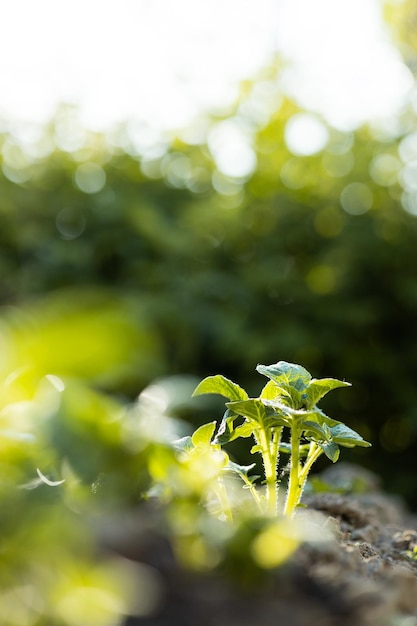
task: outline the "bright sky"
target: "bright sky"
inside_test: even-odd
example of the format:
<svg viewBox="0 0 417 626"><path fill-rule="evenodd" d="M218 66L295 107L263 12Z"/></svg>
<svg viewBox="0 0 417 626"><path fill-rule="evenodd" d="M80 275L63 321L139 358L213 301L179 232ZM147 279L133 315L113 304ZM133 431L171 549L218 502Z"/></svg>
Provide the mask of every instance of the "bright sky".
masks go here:
<svg viewBox="0 0 417 626"><path fill-rule="evenodd" d="M225 107L236 95L239 80L252 76L269 61L277 46L294 65L282 77L285 88L307 106L324 115L336 126L349 127L372 117L391 115L398 107L411 87L411 75L401 63L397 52L389 45L387 31L382 25L378 0L199 0L35 0L2 1L2 35L0 39L0 117L11 120L43 121L51 115L57 103L64 101L79 103L83 122L93 129L106 128L115 121L130 118L142 120L158 128L176 128L186 125L201 109Z"/></svg>

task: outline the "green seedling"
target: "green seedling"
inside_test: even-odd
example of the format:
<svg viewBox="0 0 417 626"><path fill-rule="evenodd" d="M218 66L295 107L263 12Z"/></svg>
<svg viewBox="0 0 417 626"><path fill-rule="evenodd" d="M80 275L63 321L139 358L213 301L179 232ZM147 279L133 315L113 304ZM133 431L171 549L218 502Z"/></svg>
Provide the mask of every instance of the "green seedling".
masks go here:
<svg viewBox="0 0 417 626"><path fill-rule="evenodd" d="M339 459L340 447L371 446L359 434L344 424L325 415L316 405L329 391L341 387L348 387L350 383L331 378L316 379L302 366L282 361L272 365L258 365L256 369L269 379L258 397L251 399L243 388L221 375L207 377L195 389L193 396L204 394L219 394L225 397L227 409L211 442L215 446L221 446L241 437L252 437L255 443L250 452L261 454L266 488L264 496L260 496L247 472L242 476L242 467L228 463L227 470L237 472L251 492L262 513L274 515L281 511L291 518L300 501L308 475L314 463L324 453L333 463ZM281 503L278 497L280 478L283 470L279 462L281 453L289 454L289 476L285 502Z"/></svg>

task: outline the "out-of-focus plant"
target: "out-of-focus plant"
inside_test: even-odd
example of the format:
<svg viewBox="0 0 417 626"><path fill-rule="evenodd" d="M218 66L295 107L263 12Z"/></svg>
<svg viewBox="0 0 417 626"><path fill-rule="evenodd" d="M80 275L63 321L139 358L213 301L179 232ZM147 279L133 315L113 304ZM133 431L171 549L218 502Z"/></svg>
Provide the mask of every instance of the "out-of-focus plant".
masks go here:
<svg viewBox="0 0 417 626"><path fill-rule="evenodd" d="M110 393L129 373L129 368L154 347L151 336L134 321L126 303L110 302L98 294L73 293L71 298L54 297L35 306L5 311L0 322L0 341L2 345L0 399L0 496L2 503L0 515L0 549L2 556L0 567L0 622L6 626L16 626L42 624L64 624L68 626L112 626L122 623L126 614L146 614L154 608L159 594L151 568L101 551L96 530L97 520L106 511L131 507L148 486L146 463L149 438L132 435L128 418L128 404L124 398Z"/></svg>

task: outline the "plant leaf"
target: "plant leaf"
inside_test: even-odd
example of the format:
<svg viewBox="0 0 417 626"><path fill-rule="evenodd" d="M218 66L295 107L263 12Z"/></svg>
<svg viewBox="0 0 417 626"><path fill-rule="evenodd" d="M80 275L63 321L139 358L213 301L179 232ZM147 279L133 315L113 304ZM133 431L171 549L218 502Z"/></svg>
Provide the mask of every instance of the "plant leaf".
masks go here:
<svg viewBox="0 0 417 626"><path fill-rule="evenodd" d="M358 433L344 424L340 422L330 428L331 438L332 441L340 445L347 447L352 447L356 446L369 447L372 445L363 439Z"/></svg>
<svg viewBox="0 0 417 626"><path fill-rule="evenodd" d="M284 361L280 361L275 364L267 366L260 364L257 365L256 370L260 373L266 376L275 382L279 386L289 391L288 387L292 387L298 391L304 391L310 382L311 378L311 374L306 369L299 365Z"/></svg>
<svg viewBox="0 0 417 626"><path fill-rule="evenodd" d="M323 379L312 379L307 388L303 396L303 400L305 397L306 407L309 409L313 408L321 398L325 396L330 391L337 388L351 386L351 383L330 378Z"/></svg>
<svg viewBox="0 0 417 626"><path fill-rule="evenodd" d="M191 436L185 436L181 438L173 441L172 444L175 450L182 452L185 451L185 452L189 452L193 447L192 439Z"/></svg>
<svg viewBox="0 0 417 626"><path fill-rule="evenodd" d="M338 445L332 441L330 442L319 442L318 444L322 449L326 456L334 463L338 460L340 454L340 450Z"/></svg>
<svg viewBox="0 0 417 626"><path fill-rule="evenodd" d="M257 424L262 425L266 416L266 408L262 400L258 399L250 399L246 400L225 403L227 404L225 405L234 412L256 422Z"/></svg>
<svg viewBox="0 0 417 626"><path fill-rule="evenodd" d="M237 427L236 428L234 432L232 440L236 439L240 437L245 438L249 437L253 434L254 428L254 424L250 422L246 421L245 422Z"/></svg>
<svg viewBox="0 0 417 626"><path fill-rule="evenodd" d="M223 445L232 441L240 437L245 438L252 435L254 428L253 423L246 421L235 427L233 422L240 416L236 413L235 413L228 408L224 415L218 431L213 441L216 444Z"/></svg>
<svg viewBox="0 0 417 626"><path fill-rule="evenodd" d="M218 394L223 396L232 401L242 400L246 400L248 396L245 390L235 383L231 381L222 375L216 375L207 377L201 381L192 394L193 397L198 395L207 394Z"/></svg>
<svg viewBox="0 0 417 626"><path fill-rule="evenodd" d="M248 475L249 471L253 469L256 465L256 463L246 466L241 465L229 460L228 464L227 465L224 469L227 471L231 471L238 474L238 475L242 475L248 477Z"/></svg>
<svg viewBox="0 0 417 626"><path fill-rule="evenodd" d="M296 409L280 402L266 401L263 402L268 406L275 408L275 411L278 417L281 417L282 423L276 424L291 427L291 421L301 425L303 421L308 420L316 422L321 425L323 425L322 412L316 408L314 410Z"/></svg>
<svg viewBox="0 0 417 626"><path fill-rule="evenodd" d="M273 380L269 380L264 387L259 397L262 399L272 401L281 399L284 394L284 397L289 397L290 395L287 391L277 386L277 385Z"/></svg>
<svg viewBox="0 0 417 626"><path fill-rule="evenodd" d="M314 421L306 420L301 423L300 426L306 435L312 435L312 439L317 442L322 441L329 441L330 437L330 432L326 425L322 426L318 423Z"/></svg>
<svg viewBox="0 0 417 626"><path fill-rule="evenodd" d="M216 426L216 421L211 422L201 426L195 431L191 437L191 441L195 447L200 446L209 446L215 430Z"/></svg>
<svg viewBox="0 0 417 626"><path fill-rule="evenodd" d="M224 414L219 426L216 436L214 440L214 443L222 445L230 441L234 431L234 421L238 416L234 413L228 409L227 409Z"/></svg>

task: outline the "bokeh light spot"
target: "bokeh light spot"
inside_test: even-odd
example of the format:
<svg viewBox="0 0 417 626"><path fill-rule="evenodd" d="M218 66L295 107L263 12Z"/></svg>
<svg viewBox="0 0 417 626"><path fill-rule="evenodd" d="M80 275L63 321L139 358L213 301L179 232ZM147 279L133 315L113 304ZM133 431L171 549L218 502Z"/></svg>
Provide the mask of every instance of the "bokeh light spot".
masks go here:
<svg viewBox="0 0 417 626"><path fill-rule="evenodd" d="M295 156L307 156L315 154L321 151L326 145L329 138L329 134L327 129L321 121L314 115L307 113L298 113L290 118L285 128L285 141L288 148Z"/></svg>
<svg viewBox="0 0 417 626"><path fill-rule="evenodd" d="M186 181L190 174L191 168L191 160L186 156L175 153L174 155L167 155L163 160L161 166L161 170L167 181L172 187L179 188L186 188Z"/></svg>
<svg viewBox="0 0 417 626"><path fill-rule="evenodd" d="M246 178L254 172L257 164L257 158L252 146L252 138L246 129L236 122L231 120L217 123L210 132L208 138L208 146L219 170L224 174L233 178Z"/></svg>
<svg viewBox="0 0 417 626"><path fill-rule="evenodd" d="M302 189L305 185L305 166L303 160L295 157L290 159L285 163L281 169L280 174L281 179L285 186L291 189L297 190Z"/></svg>
<svg viewBox="0 0 417 626"><path fill-rule="evenodd" d="M372 161L369 168L369 172L373 180L380 186L389 186L396 183L398 179L398 174L401 168L401 163L398 158L390 154L379 154Z"/></svg>
<svg viewBox="0 0 417 626"><path fill-rule="evenodd" d="M331 293L334 289L336 285L336 279L334 269L327 265L317 265L309 271L306 277L306 284L311 291L317 294L323 295Z"/></svg>
<svg viewBox="0 0 417 626"><path fill-rule="evenodd" d="M401 172L400 178L402 187L408 191L417 191L417 159L406 163Z"/></svg>
<svg viewBox="0 0 417 626"><path fill-rule="evenodd" d="M401 202L403 207L410 215L417 216L417 192L408 193L410 192L404 192L401 197Z"/></svg>
<svg viewBox="0 0 417 626"><path fill-rule="evenodd" d="M417 158L417 131L409 134L401 140L398 148L398 152L401 159L405 163L409 161Z"/></svg>
<svg viewBox="0 0 417 626"><path fill-rule="evenodd" d="M81 235L84 231L86 226L86 218L80 209L73 207L66 207L60 210L56 218L56 227L61 236L65 239L70 240L75 239Z"/></svg>
<svg viewBox="0 0 417 626"><path fill-rule="evenodd" d="M12 183L21 184L27 182L31 175L31 168L32 163L20 146L8 140L6 140L2 148L2 155L3 159L2 168L4 174Z"/></svg>
<svg viewBox="0 0 417 626"><path fill-rule="evenodd" d="M323 167L328 175L336 178L346 176L353 168L355 161L353 154L350 151L344 154L336 155L326 152L323 154L322 161Z"/></svg>
<svg viewBox="0 0 417 626"><path fill-rule="evenodd" d="M212 183L217 192L222 195L229 196L233 196L240 193L242 187L236 179L230 178L224 175L218 171L214 171L212 178Z"/></svg>
<svg viewBox="0 0 417 626"><path fill-rule="evenodd" d="M104 169L96 163L90 162L86 162L78 166L76 170L74 180L78 188L85 193L92 194L96 193L102 190L106 183L106 175Z"/></svg>
<svg viewBox="0 0 417 626"><path fill-rule="evenodd" d="M330 136L329 142L326 146L326 152L336 155L341 155L346 153L352 149L354 142L354 137L353 133L336 131L335 129L332 129Z"/></svg>
<svg viewBox="0 0 417 626"><path fill-rule="evenodd" d="M367 212L372 207L373 201L373 195L371 189L366 184L355 182L346 186L343 190L340 196L340 201L341 205L346 212L352 215L361 215Z"/></svg>

